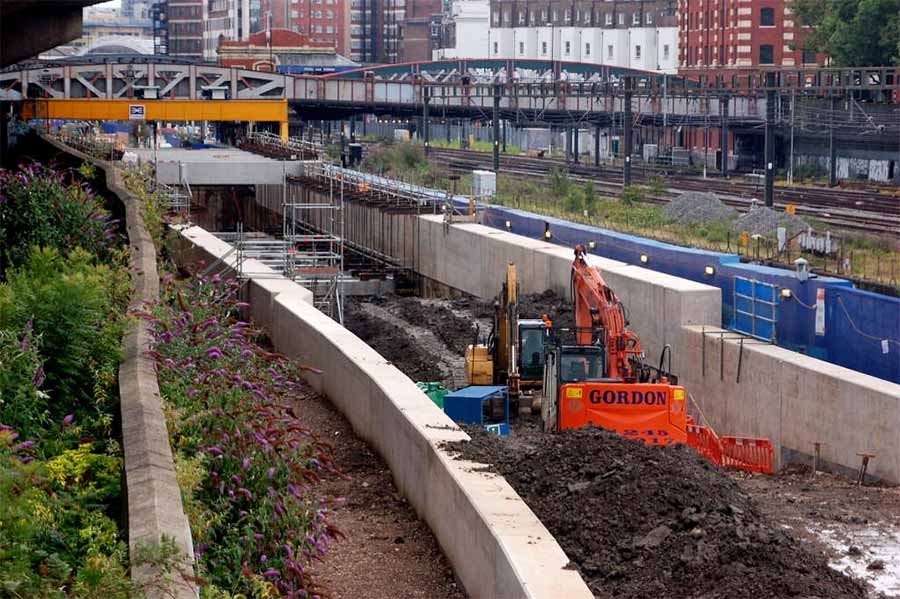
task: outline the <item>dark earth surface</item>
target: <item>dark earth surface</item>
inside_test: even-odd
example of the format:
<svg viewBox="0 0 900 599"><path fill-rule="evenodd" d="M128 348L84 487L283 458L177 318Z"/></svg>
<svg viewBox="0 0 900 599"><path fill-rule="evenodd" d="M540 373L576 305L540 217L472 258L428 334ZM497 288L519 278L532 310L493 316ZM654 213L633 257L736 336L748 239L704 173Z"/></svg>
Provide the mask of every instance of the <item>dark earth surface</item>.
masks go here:
<svg viewBox="0 0 900 599"><path fill-rule="evenodd" d="M489 469L505 477L557 539L597 597L637 598L756 599L867 598L865 586L828 566L822 545L778 516L789 513L794 497L772 503L764 490L783 483L781 477L748 477L719 469L685 447L651 448L596 429L548 435L540 431L537 421L522 419L514 423L512 437L500 438L472 430L473 442L454 447L464 458L491 465ZM413 326L431 330L452 354L461 355L474 338L473 323L479 322L481 338L487 337L493 313L492 303L473 299L437 300L388 296L366 299ZM363 312L350 300L345 318L346 326L415 380L432 380L421 374L434 376L440 355L405 331ZM556 327L574 327L573 315L567 299L548 292L518 298L521 318L537 318L546 313ZM807 512L802 521L812 520Z"/></svg>
<svg viewBox="0 0 900 599"><path fill-rule="evenodd" d="M661 597L709 599L866 598L864 586L829 567L823 555L809 550L773 524L730 476L682 445L663 448L645 446L597 428L547 435L534 426L518 426L514 436L501 438L471 429L472 441L451 445L465 459L488 464L491 471L503 475L549 529L597 597L638 598Z"/></svg>

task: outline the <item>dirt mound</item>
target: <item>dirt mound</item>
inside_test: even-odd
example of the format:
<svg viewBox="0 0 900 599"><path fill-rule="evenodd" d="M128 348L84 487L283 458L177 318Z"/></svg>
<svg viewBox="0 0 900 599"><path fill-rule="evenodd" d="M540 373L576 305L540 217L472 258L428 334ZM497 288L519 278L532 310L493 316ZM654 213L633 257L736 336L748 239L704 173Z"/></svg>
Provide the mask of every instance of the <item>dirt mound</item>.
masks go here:
<svg viewBox="0 0 900 599"><path fill-rule="evenodd" d="M726 205L713 194L706 192L687 192L668 203L663 209L664 213L671 219L679 224L686 225L702 224L720 221L727 221L735 218L738 214L736 210Z"/></svg>
<svg viewBox="0 0 900 599"><path fill-rule="evenodd" d="M434 354L423 349L411 335L391 324L373 317L360 308L355 301L346 301L344 309L344 326L373 348L382 356L415 381L436 381L442 379L443 374L438 365L439 359Z"/></svg>
<svg viewBox="0 0 900 599"><path fill-rule="evenodd" d="M519 316L526 319L540 318L544 313L550 318L554 326L560 328L574 328L574 315L570 300L557 294L550 289L540 294L531 294L519 296Z"/></svg>
<svg viewBox="0 0 900 599"><path fill-rule="evenodd" d="M505 476L559 542L597 597L640 598L652 597L761 599L804 598L864 598L867 594L860 584L829 568L824 558L807 550L761 515L755 503L724 473L686 447L652 448L596 428L552 434L521 428L512 437L500 438L472 429L472 442L451 445L464 458L492 465L491 469Z"/></svg>
<svg viewBox="0 0 900 599"><path fill-rule="evenodd" d="M461 316L460 312L467 313L472 302L468 300L430 300L411 297L393 297L373 298L372 302L389 310L397 316L409 322L431 330L455 355L464 356L466 346L473 342L475 334L472 319ZM480 334L486 335L488 331L481 331Z"/></svg>

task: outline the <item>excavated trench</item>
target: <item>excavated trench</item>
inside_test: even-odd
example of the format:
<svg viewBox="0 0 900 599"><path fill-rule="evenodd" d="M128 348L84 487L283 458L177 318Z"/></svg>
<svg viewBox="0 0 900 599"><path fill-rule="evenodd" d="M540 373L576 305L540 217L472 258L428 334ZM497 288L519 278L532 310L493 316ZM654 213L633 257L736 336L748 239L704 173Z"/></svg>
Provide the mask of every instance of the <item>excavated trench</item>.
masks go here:
<svg viewBox="0 0 900 599"><path fill-rule="evenodd" d="M799 539L772 511L757 503L754 484L718 468L685 447L652 448L597 429L545 434L534 418L519 418L510 437L501 438L471 429L472 441L451 446L462 458L486 464L487 471L503 475L551 531L597 597L645 598L654 597L778 599L792 597L807 599L856 598L871 597L864 584L830 567L819 543ZM469 298L447 300L392 296L347 299L345 325L415 381L440 381L451 390L465 385L462 356L466 346L474 340L476 324L482 338L490 331L492 304ZM572 326L571 306L565 299L550 293L519 297L520 315L527 319L547 314L557 326ZM778 477L750 477L775 481Z"/></svg>

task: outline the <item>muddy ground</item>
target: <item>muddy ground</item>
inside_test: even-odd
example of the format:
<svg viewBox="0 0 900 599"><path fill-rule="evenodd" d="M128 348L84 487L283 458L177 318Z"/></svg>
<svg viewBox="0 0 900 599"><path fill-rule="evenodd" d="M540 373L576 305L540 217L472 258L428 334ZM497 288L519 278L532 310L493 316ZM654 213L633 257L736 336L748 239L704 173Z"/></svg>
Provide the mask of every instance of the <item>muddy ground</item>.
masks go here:
<svg viewBox="0 0 900 599"><path fill-rule="evenodd" d="M865 598L865 586L831 568L822 554L811 551L770 520L732 478L685 446L649 447L597 428L546 435L534 427L520 427L511 437L499 438L473 429L471 442L451 445L465 459L490 465L490 470L503 475L549 529L597 597L636 599L650 597L780 599L791 597L818 598Z"/></svg>
<svg viewBox="0 0 900 599"><path fill-rule="evenodd" d="M492 303L466 298L451 300L390 296L370 298L349 298L345 301L344 316L345 326L415 381L439 381L452 390L465 386L464 369L464 355L466 346L473 343L477 337L482 344L490 334L494 310ZM543 313L552 317L555 326L573 327L573 318L571 308L566 301L550 291L541 294L524 295L519 298L519 313L521 318L540 318Z"/></svg>
<svg viewBox="0 0 900 599"><path fill-rule="evenodd" d="M841 574L845 572L871 585L870 597L900 597L900 490L854 486L844 478L830 475L805 476L792 469L775 476L752 476L718 470L686 448L655 449L637 445L599 431L544 436L534 420L519 420L510 438L480 437L465 453L488 462L509 480L555 536L600 597L805 598L866 597L865 587ZM392 297L348 301L346 325L415 380L442 380L449 389L460 387L464 347L474 339L473 323L479 324L482 339L489 333L493 311L491 304L470 299L444 300ZM557 327L573 327L571 309L566 299L550 293L520 297L520 317L535 318L547 313Z"/></svg>

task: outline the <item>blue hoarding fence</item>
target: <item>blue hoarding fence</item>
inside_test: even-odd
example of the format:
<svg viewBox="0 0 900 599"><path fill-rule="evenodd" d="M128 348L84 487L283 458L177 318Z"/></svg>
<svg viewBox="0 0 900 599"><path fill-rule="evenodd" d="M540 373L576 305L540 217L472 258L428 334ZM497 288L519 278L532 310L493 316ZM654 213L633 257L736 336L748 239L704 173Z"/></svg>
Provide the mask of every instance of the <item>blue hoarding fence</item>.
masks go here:
<svg viewBox="0 0 900 599"><path fill-rule="evenodd" d="M734 277L734 295L733 299L734 313L734 319L733 330L764 341L775 343L778 317L779 291L776 286L753 279L742 277Z"/></svg>

